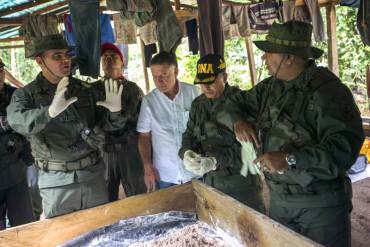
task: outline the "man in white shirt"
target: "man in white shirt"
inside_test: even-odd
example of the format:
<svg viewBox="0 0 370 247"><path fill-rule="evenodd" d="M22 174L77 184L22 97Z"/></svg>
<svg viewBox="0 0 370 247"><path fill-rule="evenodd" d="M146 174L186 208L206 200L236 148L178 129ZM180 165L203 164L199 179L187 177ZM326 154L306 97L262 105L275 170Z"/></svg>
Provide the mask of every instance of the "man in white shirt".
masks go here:
<svg viewBox="0 0 370 247"><path fill-rule="evenodd" d="M148 192L149 192L190 181L195 175L186 170L178 154L182 141L182 135L186 128L189 112L193 99L200 95L198 87L177 81L178 70L177 61L175 55L167 52L161 52L152 58L150 67L156 88L144 97L142 103L137 126L137 130L139 133L139 141L138 145L141 158L144 165L144 177Z"/></svg>

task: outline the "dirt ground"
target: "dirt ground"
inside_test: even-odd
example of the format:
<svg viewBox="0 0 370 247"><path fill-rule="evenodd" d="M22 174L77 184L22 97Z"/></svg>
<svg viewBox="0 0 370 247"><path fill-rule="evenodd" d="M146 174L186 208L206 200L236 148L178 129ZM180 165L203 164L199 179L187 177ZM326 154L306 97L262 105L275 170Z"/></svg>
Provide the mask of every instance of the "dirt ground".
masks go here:
<svg viewBox="0 0 370 247"><path fill-rule="evenodd" d="M365 179L361 180L352 184L353 188L353 210L351 215L352 233L352 247L366 247L370 246L370 177Z"/></svg>

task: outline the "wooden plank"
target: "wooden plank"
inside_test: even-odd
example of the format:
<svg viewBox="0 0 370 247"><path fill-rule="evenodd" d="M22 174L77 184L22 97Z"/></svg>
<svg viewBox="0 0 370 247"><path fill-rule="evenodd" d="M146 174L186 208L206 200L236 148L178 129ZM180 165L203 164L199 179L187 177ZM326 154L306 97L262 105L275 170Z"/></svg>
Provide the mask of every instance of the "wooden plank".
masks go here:
<svg viewBox="0 0 370 247"><path fill-rule="evenodd" d="M31 246L55 246L72 239L80 235L113 223L119 220L134 217L141 215L148 215L173 210L177 210L189 212L195 212L195 200L191 182L184 185L163 189L153 193L139 195L90 209L80 211L62 216L13 228L0 232L0 247Z"/></svg>
<svg viewBox="0 0 370 247"><path fill-rule="evenodd" d="M150 90L150 86L148 72L146 65L144 47L144 42L140 39L142 38L138 37L138 42L140 46L141 50L142 64L144 74L145 84L145 93L147 94Z"/></svg>
<svg viewBox="0 0 370 247"><path fill-rule="evenodd" d="M175 0L175 8L176 10L180 10L181 6L180 0Z"/></svg>
<svg viewBox="0 0 370 247"><path fill-rule="evenodd" d="M23 19L24 21L23 17L19 17L15 18L0 18L0 26L18 26L23 24Z"/></svg>
<svg viewBox="0 0 370 247"><path fill-rule="evenodd" d="M298 247L311 247L320 245L296 233L291 230L250 208L242 204L218 191L207 186L197 181L193 181L194 192L196 196L196 205L198 218L203 221L216 228L220 228L225 232L238 239L244 245L251 247Z"/></svg>
<svg viewBox="0 0 370 247"><path fill-rule="evenodd" d="M7 46L0 46L0 49L9 49L22 48L25 46L23 45L9 45Z"/></svg>
<svg viewBox="0 0 370 247"><path fill-rule="evenodd" d="M16 37L1 39L0 38L0 43L8 42L19 41L23 41L24 39L24 37L22 36L18 36Z"/></svg>
<svg viewBox="0 0 370 247"><path fill-rule="evenodd" d="M0 17L12 14L20 11L34 7L48 2L50 2L53 0L35 0L23 4L17 5L13 7L5 9L0 11Z"/></svg>
<svg viewBox="0 0 370 247"><path fill-rule="evenodd" d="M338 52L337 47L336 18L336 10L335 3L333 3L327 6L326 7L327 24L328 46L328 66L331 71L338 76L339 76L339 71Z"/></svg>
<svg viewBox="0 0 370 247"><path fill-rule="evenodd" d="M62 7L64 7L69 4L68 3L67 1L62 1L64 2L59 2L55 4L48 6L39 10L35 11L29 14L33 15L37 15L44 14L48 12L53 11Z"/></svg>
<svg viewBox="0 0 370 247"><path fill-rule="evenodd" d="M252 87L256 85L257 83L257 77L255 61L254 56L253 48L253 44L251 38L251 36L247 36L245 39L246 46L248 58L248 63L251 79L252 83Z"/></svg>

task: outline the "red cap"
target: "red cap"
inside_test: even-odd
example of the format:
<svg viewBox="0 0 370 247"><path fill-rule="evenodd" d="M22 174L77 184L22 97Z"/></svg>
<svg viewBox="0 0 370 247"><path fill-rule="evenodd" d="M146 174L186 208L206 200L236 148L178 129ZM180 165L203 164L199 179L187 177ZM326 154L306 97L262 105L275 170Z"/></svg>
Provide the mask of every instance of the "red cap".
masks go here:
<svg viewBox="0 0 370 247"><path fill-rule="evenodd" d="M101 55L103 55L105 51L110 50L114 51L116 53L120 56L122 62L124 61L123 58L123 56L119 48L115 45L111 43L104 43L101 47Z"/></svg>

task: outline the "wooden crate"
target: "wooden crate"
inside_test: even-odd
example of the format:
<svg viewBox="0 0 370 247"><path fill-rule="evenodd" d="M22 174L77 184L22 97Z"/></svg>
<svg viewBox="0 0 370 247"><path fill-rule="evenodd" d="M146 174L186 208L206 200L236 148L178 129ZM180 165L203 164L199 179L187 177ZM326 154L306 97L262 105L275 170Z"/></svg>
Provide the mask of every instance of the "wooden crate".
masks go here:
<svg viewBox="0 0 370 247"><path fill-rule="evenodd" d="M204 221L214 228L220 228L249 247L261 246L288 247L304 247L321 246L312 241L290 230L276 222L220 192L197 181L157 191L153 193L140 195L93 208L72 213L58 217L16 227L0 232L0 247L31 246L55 246L80 235L116 222L121 219L131 218L136 216L153 214L173 210L196 212L200 220Z"/></svg>

